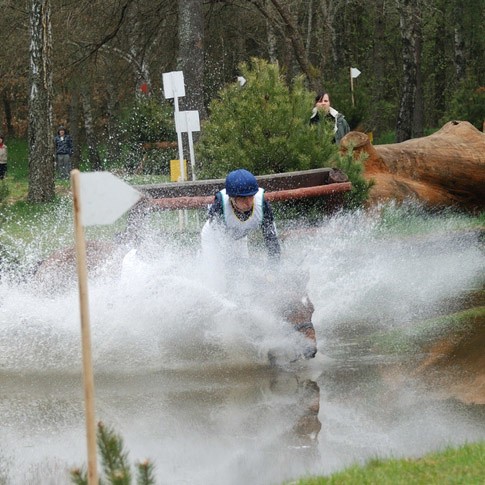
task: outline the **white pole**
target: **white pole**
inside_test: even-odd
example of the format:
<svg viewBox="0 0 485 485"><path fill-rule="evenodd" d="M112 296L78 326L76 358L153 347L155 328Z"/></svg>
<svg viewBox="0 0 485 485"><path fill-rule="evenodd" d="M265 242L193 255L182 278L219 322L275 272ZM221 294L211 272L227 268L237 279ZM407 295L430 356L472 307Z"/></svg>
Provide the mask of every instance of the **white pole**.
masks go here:
<svg viewBox="0 0 485 485"><path fill-rule="evenodd" d="M183 154L182 135L181 131L177 129L177 134L179 158L180 176L178 180L182 182L185 181L184 158ZM187 222L188 216L186 210L179 210L178 215L179 213L179 230L181 231L187 226ZM174 102L175 114L176 118L179 111L178 98L174 93Z"/></svg>
<svg viewBox="0 0 485 485"><path fill-rule="evenodd" d="M184 160L183 153L182 136L181 132L177 130L178 150L179 154L180 172L180 181L185 181ZM178 96L174 96L175 117L177 115L179 111Z"/></svg>
<svg viewBox="0 0 485 485"><path fill-rule="evenodd" d="M354 108L355 104L354 97L353 80L352 71L352 67L350 67L350 75L351 91L352 105Z"/></svg>
<svg viewBox="0 0 485 485"><path fill-rule="evenodd" d="M191 165L192 176L192 180L195 181L196 180L195 169L195 156L194 151L193 140L192 131L189 130L188 133L189 148Z"/></svg>

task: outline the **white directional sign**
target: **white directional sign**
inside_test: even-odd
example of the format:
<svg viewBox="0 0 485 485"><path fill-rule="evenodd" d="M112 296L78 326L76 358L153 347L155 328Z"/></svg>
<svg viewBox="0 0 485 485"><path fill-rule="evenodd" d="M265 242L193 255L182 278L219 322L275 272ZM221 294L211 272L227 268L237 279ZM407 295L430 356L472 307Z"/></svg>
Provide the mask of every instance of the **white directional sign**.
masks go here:
<svg viewBox="0 0 485 485"><path fill-rule="evenodd" d="M91 172L89 173L80 173L80 201L82 225L86 226L112 224L141 198L141 194L130 186L115 176L108 172Z"/></svg>
<svg viewBox="0 0 485 485"><path fill-rule="evenodd" d="M198 110L192 110L188 111L180 111L175 114L176 132L189 132L200 131L200 123L199 114Z"/></svg>
<svg viewBox="0 0 485 485"><path fill-rule="evenodd" d="M351 67L351 77L353 78L357 78L361 73L361 71L357 68L355 68Z"/></svg>
<svg viewBox="0 0 485 485"><path fill-rule="evenodd" d="M163 85L164 95L166 99L182 97L186 96L185 95L185 89L183 71L172 71L174 72L163 73Z"/></svg>

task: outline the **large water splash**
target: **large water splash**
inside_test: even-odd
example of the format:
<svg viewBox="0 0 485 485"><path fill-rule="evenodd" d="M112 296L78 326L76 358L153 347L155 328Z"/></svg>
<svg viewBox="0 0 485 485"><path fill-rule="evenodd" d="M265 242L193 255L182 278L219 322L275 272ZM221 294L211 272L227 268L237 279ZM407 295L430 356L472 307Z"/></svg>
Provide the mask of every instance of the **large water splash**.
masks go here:
<svg viewBox="0 0 485 485"><path fill-rule="evenodd" d="M140 372L196 366L266 365L268 350L295 352L300 342L288 326L282 323L277 308L288 299L288 291L295 271L309 274L308 293L315 306L314 322L320 351L325 352L325 339L336 329L349 327L357 334L369 325L385 328L406 324L440 312L456 297L478 284L485 268L485 256L477 233L462 228L469 227L469 218L451 213L430 215L415 207L387 207L371 212L341 213L328 218L318 227L293 231L283 241L283 263L276 272L263 267L238 273L223 293L213 283L220 275L204 273L196 250L180 248L146 228L143 236L145 247L126 255L122 273L105 276L90 280L89 292L95 369L110 372ZM64 372L77 372L81 361L78 294L75 280L55 292L44 292L41 283L32 275L21 281L8 277L0 281L0 369L11 372L54 370ZM42 241L39 237L37 244L25 258L30 263L39 252Z"/></svg>
<svg viewBox="0 0 485 485"><path fill-rule="evenodd" d="M305 474L327 473L376 456L415 456L445 445L482 439L484 418L471 416L455 402L437 399L415 379L382 375L381 356L338 353L339 339L345 343L369 330L412 326L414 322L452 309L459 297L484 283L485 255L479 233L470 230L471 218L450 213L429 215L418 207L385 207L373 212L340 213L324 219L318 227L293 227L287 233L282 226L283 262L278 272L263 267L231 274L226 291L213 284L219 274L206 275L197 254L197 242L178 248L177 235L155 232L151 223L142 229L140 247L136 253L124 248L123 272L101 273L89 280L89 292L96 385L97 417L114 425L124 437L133 459L151 457L161 478L168 483L251 483L265 485L289 480ZM37 239L24 250L26 256L0 279L0 373L5 390L0 406L3 419L0 479L8 476L8 483L68 483L68 466L83 464L84 450L79 304L75 278L64 280L61 289L46 285L30 272L31 263L44 256L48 237L34 228ZM320 352L336 356L333 366L314 358L318 378L306 380L291 368L269 368L267 351L290 352L296 348L295 333L278 318L279 306L301 290L301 282L293 280L295 274L308 276L307 291L315 307L314 321ZM56 220L69 225L70 210L56 214ZM321 432L315 410L320 402ZM315 386L309 395L306 391L307 382ZM71 244L66 232L61 244Z"/></svg>

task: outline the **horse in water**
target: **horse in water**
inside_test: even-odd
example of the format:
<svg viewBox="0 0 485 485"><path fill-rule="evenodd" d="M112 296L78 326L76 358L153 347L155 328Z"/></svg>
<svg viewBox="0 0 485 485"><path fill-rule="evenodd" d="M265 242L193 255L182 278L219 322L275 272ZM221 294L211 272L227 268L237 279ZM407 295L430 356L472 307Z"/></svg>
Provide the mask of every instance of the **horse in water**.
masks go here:
<svg viewBox="0 0 485 485"><path fill-rule="evenodd" d="M268 303L273 307L278 318L282 324L288 326L288 330L294 333L293 337L294 345L291 346L291 353L286 356L290 362L302 359L310 359L314 358L317 352L317 340L312 318L314 311L314 306L308 295L307 287L309 276L306 271L294 270L283 270L278 273L277 277L273 277L274 281L270 281L271 292L267 295ZM277 358L277 351L269 351L269 357L270 361L273 365L278 360L282 360Z"/></svg>
<svg viewBox="0 0 485 485"><path fill-rule="evenodd" d="M305 337L304 341L304 345L302 349L302 354L305 359L314 358L317 352L317 344L315 330L312 321L312 317L314 310L313 304L307 295L303 295L298 300L290 301L284 310L282 314L284 321L290 323L295 331L300 333Z"/></svg>
<svg viewBox="0 0 485 485"><path fill-rule="evenodd" d="M275 339L275 348L270 349L268 353L270 364L285 363L314 358L317 352L317 341L312 319L314 307L308 295L307 287L309 279L309 274L300 269L290 268L269 268L262 265L250 268L244 266L240 273L233 268L231 274L231 291L233 299L251 302L257 306L270 310L270 318L275 317L276 324L286 328L286 337L281 340ZM51 293L57 293L74 288L76 284L76 255L75 248L71 247L55 251L39 263L32 277L42 290ZM127 245L106 241L87 241L86 246L86 257L89 274L92 278L105 277L117 279L121 277L124 259L127 255ZM246 315L251 320L252 314ZM234 286L234 280L239 283ZM249 296L244 293L249 290ZM215 274L212 267L211 272ZM218 273L216 279L220 277Z"/></svg>

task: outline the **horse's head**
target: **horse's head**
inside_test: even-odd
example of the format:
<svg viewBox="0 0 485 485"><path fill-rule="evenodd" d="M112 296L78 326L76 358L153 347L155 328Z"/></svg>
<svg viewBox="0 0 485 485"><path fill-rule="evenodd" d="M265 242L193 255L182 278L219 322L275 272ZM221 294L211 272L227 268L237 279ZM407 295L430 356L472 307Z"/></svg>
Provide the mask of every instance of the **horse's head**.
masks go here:
<svg viewBox="0 0 485 485"><path fill-rule="evenodd" d="M282 278L283 284L278 289L282 303L281 310L281 314L284 320L292 326L294 330L304 335L305 339L304 347L302 351L303 355L306 359L312 358L316 355L317 349L315 330L312 321L312 316L314 312L314 306L309 297L307 291L307 286L309 278L308 272L302 271L291 271Z"/></svg>

